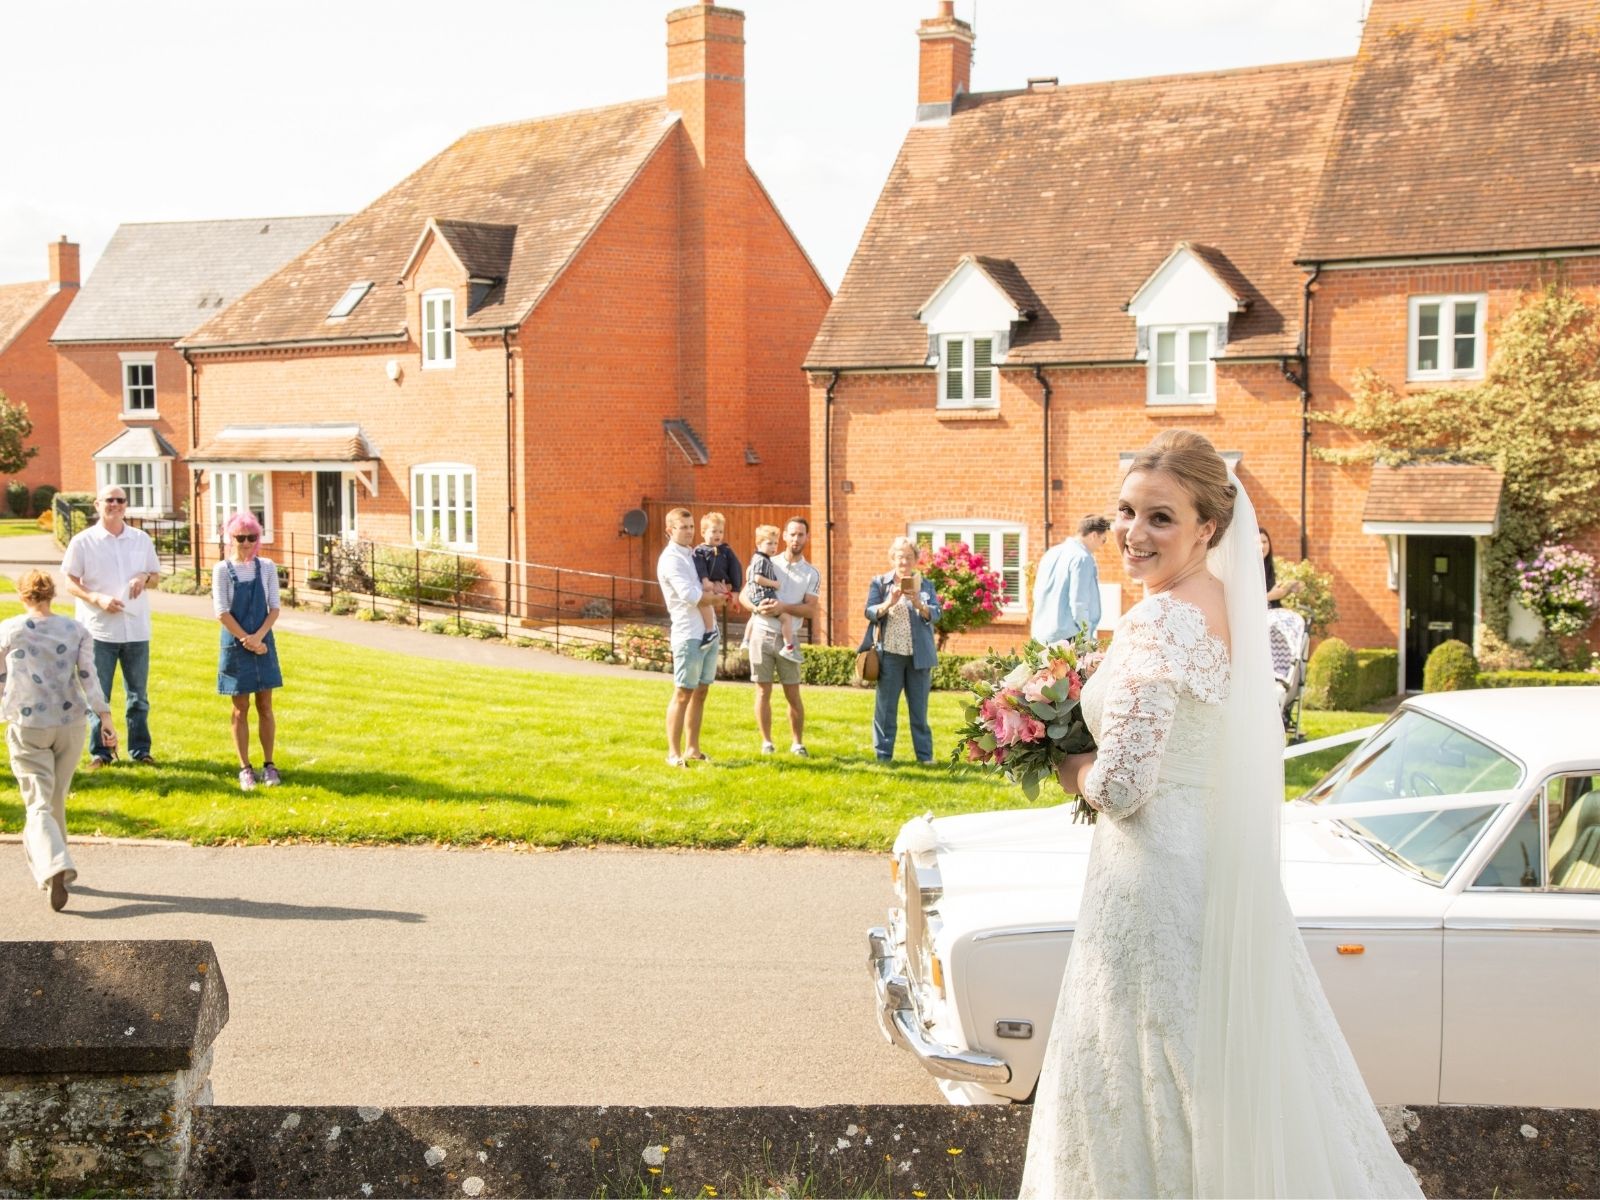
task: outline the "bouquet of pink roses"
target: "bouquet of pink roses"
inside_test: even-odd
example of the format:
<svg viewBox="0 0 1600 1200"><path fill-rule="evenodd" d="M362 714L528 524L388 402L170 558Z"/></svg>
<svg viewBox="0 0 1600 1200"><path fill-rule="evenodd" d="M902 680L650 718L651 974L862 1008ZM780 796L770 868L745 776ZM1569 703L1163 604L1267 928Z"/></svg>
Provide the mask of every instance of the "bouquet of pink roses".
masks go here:
<svg viewBox="0 0 1600 1200"><path fill-rule="evenodd" d="M1057 767L1065 756L1095 750L1095 743L1080 713L1081 688L1103 657L1086 635L1075 642L1056 642L1046 646L1031 640L1016 658L990 657L990 679L974 682L951 764L964 763L1003 776L1019 784L1030 801L1037 798L1041 781L1057 777ZM1093 823L1097 812L1080 797L1076 802L1072 819Z"/></svg>

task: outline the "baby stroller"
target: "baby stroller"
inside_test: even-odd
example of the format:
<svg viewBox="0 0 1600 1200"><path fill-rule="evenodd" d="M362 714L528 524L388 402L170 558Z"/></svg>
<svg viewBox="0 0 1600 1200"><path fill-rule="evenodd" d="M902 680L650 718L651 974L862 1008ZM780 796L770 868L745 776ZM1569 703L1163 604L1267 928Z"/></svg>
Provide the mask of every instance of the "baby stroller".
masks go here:
<svg viewBox="0 0 1600 1200"><path fill-rule="evenodd" d="M1285 729L1291 733L1291 742L1304 740L1300 728L1301 714L1301 699L1309 657L1310 639L1305 620L1298 614L1286 608L1269 610L1269 641L1273 672L1280 691L1280 707Z"/></svg>

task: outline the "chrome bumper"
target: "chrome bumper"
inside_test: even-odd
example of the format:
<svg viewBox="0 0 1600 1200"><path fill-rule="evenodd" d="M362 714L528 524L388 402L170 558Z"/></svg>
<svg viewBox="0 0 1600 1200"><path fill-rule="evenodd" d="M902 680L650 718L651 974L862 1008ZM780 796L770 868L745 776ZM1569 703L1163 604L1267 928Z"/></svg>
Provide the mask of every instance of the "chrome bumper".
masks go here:
<svg viewBox="0 0 1600 1200"><path fill-rule="evenodd" d="M963 1082L1000 1086L1011 1081L1011 1069L1004 1060L987 1055L955 1050L931 1039L926 1033L907 979L896 971L896 957L892 940L885 927L872 927L867 931L869 967L875 988L879 1026L888 1041L912 1052L928 1072L937 1077Z"/></svg>

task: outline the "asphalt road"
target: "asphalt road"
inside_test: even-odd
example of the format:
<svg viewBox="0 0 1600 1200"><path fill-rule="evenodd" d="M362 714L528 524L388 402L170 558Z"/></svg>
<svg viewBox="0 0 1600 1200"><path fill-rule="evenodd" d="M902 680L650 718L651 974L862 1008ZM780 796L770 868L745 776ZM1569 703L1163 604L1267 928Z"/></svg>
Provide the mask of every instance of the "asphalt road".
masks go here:
<svg viewBox="0 0 1600 1200"><path fill-rule="evenodd" d="M890 894L885 855L804 852L559 851L301 846L223 848L93 842L74 846L80 877L66 911L54 914L26 871L20 844L0 841L0 939L200 938L214 943L230 995L231 1018L216 1043L213 1077L218 1104L786 1104L939 1102L938 1090L907 1054L884 1043L874 1021L862 930L880 920Z"/></svg>

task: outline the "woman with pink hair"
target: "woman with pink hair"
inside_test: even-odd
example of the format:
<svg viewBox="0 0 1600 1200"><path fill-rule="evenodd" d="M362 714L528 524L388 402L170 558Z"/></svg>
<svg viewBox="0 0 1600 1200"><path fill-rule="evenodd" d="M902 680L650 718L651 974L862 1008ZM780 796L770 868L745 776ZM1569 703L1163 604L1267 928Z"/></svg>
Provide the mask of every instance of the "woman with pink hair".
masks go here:
<svg viewBox="0 0 1600 1200"><path fill-rule="evenodd" d="M241 789L248 792L258 785L274 786L282 782L274 762L275 722L271 695L283 682L271 629L280 612L277 564L258 555L263 531L257 517L244 510L233 515L223 528L228 555L213 568L213 608L221 624L218 693L232 697L232 730L240 765L238 776ZM251 695L255 696L259 735L264 759L262 772L258 777L250 762L249 704Z"/></svg>

